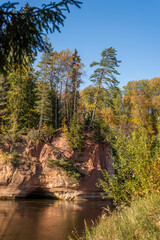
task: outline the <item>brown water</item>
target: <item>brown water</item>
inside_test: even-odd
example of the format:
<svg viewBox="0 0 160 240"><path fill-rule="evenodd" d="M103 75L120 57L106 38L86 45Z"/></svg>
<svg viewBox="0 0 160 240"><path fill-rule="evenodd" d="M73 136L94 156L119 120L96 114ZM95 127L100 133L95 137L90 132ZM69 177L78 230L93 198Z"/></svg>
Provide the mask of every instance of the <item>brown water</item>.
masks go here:
<svg viewBox="0 0 160 240"><path fill-rule="evenodd" d="M81 235L84 230L84 219L86 219L87 224L91 226L101 212L103 208L110 204L109 202L97 201L73 202L64 201L42 200L29 200L27 201L0 201L0 240L64 240L68 239L68 236L72 234L72 231L77 231Z"/></svg>

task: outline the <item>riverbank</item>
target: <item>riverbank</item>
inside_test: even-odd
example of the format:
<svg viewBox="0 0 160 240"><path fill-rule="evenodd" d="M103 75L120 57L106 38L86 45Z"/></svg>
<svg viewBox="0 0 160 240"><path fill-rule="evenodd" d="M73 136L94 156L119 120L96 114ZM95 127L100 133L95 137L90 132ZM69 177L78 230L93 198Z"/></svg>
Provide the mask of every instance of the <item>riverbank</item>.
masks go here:
<svg viewBox="0 0 160 240"><path fill-rule="evenodd" d="M148 197L147 199L143 200L136 201L131 204L131 207L125 207L119 211L114 211L109 217L104 213L99 219L98 225L95 227L93 227L89 230L86 226L85 235L81 238L76 239L95 240L130 240L134 239L139 240L145 239L146 240L160 240L160 197L157 193L157 195L153 195Z"/></svg>

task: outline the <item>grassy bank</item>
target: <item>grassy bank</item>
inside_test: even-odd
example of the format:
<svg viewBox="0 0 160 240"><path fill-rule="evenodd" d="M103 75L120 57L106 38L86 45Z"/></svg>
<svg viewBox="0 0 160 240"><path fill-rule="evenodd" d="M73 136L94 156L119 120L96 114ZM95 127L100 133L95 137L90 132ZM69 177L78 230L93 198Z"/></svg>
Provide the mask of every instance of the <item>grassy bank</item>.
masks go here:
<svg viewBox="0 0 160 240"><path fill-rule="evenodd" d="M77 239L86 240L144 240L160 240L160 196L156 195L152 195L145 200L140 200L131 204L131 207L126 207L118 211L114 211L108 218L105 213L99 218L99 222L97 226L90 229L90 230L86 227L85 235L81 238Z"/></svg>

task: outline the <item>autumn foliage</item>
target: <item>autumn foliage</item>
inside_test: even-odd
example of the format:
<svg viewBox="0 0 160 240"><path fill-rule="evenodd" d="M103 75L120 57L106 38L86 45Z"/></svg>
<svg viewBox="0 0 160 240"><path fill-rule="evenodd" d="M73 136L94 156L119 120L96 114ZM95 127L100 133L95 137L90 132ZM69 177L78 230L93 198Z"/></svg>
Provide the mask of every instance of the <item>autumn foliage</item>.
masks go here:
<svg viewBox="0 0 160 240"><path fill-rule="evenodd" d="M104 171L104 180L100 180L99 185L105 192L104 196L113 198L116 204L123 202L129 203L134 198L145 197L152 192L160 192L160 96L160 78L147 79L128 82L122 91L118 86L118 82L115 77L118 73L116 69L119 65L120 61L116 59L116 50L112 48L105 49L101 55L102 58L100 62L93 62L90 66L97 67L91 77L93 84L80 91L82 82L83 70L83 65L77 50L72 51L68 49L58 52L52 49L46 38L48 50L43 52L37 71L33 68L33 62L28 57L26 65L17 65L16 69L11 69L7 77L0 76L0 140L9 139L9 144L13 145L15 136L21 132L26 135L31 132L34 132L36 137L43 135L47 139L52 140L52 133L65 132L68 138L70 146L80 152L83 151L85 136L86 132L89 132L95 141L111 144L114 152L114 162L115 174L112 178Z"/></svg>

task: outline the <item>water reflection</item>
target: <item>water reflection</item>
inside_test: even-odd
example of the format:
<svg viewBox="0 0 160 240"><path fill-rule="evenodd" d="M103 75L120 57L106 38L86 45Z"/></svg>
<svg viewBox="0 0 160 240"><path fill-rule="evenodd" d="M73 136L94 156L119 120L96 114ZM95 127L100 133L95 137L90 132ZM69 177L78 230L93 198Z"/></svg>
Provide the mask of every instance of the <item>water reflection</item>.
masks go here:
<svg viewBox="0 0 160 240"><path fill-rule="evenodd" d="M92 220L94 221L100 213L103 207L105 207L110 203L108 202L97 201L77 202L60 201L46 200L32 200L28 201L20 201L16 202L8 201L0 201L0 239L3 240L63 240L68 239L68 234L69 236L74 229L80 234L81 234L84 228L84 219L86 219L87 224L92 225Z"/></svg>

